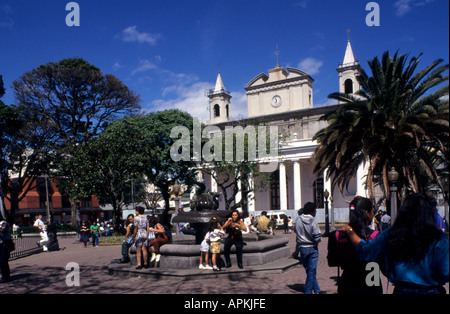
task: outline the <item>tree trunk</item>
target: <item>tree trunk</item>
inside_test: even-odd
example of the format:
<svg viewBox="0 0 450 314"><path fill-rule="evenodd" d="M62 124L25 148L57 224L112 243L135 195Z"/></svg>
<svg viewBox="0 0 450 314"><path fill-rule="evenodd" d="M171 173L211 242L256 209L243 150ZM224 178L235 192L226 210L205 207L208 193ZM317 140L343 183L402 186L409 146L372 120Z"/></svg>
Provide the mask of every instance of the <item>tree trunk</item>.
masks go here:
<svg viewBox="0 0 450 314"><path fill-rule="evenodd" d="M71 205L71 226L77 228L80 226L80 218L78 202L73 200L70 198L69 197L69 201Z"/></svg>

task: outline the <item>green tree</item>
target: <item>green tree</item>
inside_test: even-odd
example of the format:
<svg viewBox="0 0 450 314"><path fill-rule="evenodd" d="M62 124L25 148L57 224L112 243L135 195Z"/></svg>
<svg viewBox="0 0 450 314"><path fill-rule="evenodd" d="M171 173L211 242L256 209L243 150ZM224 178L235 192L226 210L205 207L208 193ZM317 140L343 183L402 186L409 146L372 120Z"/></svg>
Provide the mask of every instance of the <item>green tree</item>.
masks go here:
<svg viewBox="0 0 450 314"><path fill-rule="evenodd" d="M448 84L442 86L448 79L448 75L443 74L448 68L448 64L442 65L443 59L436 60L421 70L416 70L421 56L408 59L408 55L401 55L397 53L392 57L385 51L381 61L376 57L368 63L373 76L369 76L363 69L358 79L362 89L354 94L333 93L327 97L340 101L342 105L337 111L326 114L321 119L328 122L328 126L316 133L313 139L319 143L315 153L316 164L314 171L319 174L327 170L327 177L331 178L333 186L337 185L341 191L347 186L361 164L366 164L368 171L366 183L371 198L375 199L375 187L379 186L389 200L388 173L392 166L399 172L398 186L400 190L410 189L414 191L424 191L424 175L443 187L436 165L440 163L448 167L448 149L449 121Z"/></svg>
<svg viewBox="0 0 450 314"><path fill-rule="evenodd" d="M213 130L211 138L207 141L203 147L203 154L211 154L212 159L207 161L202 168L202 171L210 175L219 188L223 198L225 210L233 210L239 208L248 213L247 198L249 194L263 187L270 179L269 173L264 173L259 170L258 152L257 143L260 141L259 136L266 136L269 134L258 134L258 128L252 125L244 125L239 121L235 121L234 126L225 128L219 132ZM259 176L261 185L256 186L255 183ZM268 145L265 150L270 147L269 141L265 141ZM241 193L239 201L237 198L238 193Z"/></svg>
<svg viewBox="0 0 450 314"><path fill-rule="evenodd" d="M73 177L71 159L77 147L85 145L90 139L94 138L106 128L109 123L123 116L135 113L140 107L140 98L136 95L114 76L109 74L104 75L97 67L80 58L72 58L46 64L24 74L17 80L13 82L13 89L18 104L16 108L25 115L27 121L44 126L50 131L53 136L50 148L54 156L53 164L55 168L52 175L66 178L69 184ZM75 225L79 217L77 205L73 197L70 197L72 212L72 225ZM60 186L66 192L71 192L70 184Z"/></svg>
<svg viewBox="0 0 450 314"><path fill-rule="evenodd" d="M165 209L161 217L161 222L166 225L170 225L170 217L169 213L170 207L170 187L175 184L176 180L191 187L196 184L200 184L196 179L196 171L195 164L191 157L193 156L190 149L193 147L193 129L194 119L189 113L174 109L147 114L142 121L142 128L145 129L146 145L148 152L148 157L143 174L147 177L148 181L154 184L158 188L165 203ZM184 139L189 150L183 153L190 155L188 158L180 159L175 156L178 152L173 152L172 146L178 139L172 137L172 130L181 127L189 131L189 135Z"/></svg>
<svg viewBox="0 0 450 314"><path fill-rule="evenodd" d="M119 226L122 216L123 206L129 202L129 197L132 186L132 179L142 172L146 163L148 162L148 152L150 143L146 143L145 131L142 127L142 116L125 117L110 124L106 130L101 133L98 137L90 140L87 144L82 147L77 148L71 162L73 169L73 180L70 187L72 196L79 200L84 199L93 195L100 199L106 199L113 206L113 223L115 231L118 231Z"/></svg>
<svg viewBox="0 0 450 314"><path fill-rule="evenodd" d="M36 178L44 172L48 165L48 156L45 143L49 138L45 126L41 127L33 123L28 122L24 117L23 113L12 106L7 106L0 100L0 203L2 215L5 217L7 212L4 207L4 199L8 200L10 204L10 209L6 219L12 224L15 218L15 214L19 207L19 202L25 198L28 192L36 187L38 183ZM0 77L0 97L5 93L1 76Z"/></svg>

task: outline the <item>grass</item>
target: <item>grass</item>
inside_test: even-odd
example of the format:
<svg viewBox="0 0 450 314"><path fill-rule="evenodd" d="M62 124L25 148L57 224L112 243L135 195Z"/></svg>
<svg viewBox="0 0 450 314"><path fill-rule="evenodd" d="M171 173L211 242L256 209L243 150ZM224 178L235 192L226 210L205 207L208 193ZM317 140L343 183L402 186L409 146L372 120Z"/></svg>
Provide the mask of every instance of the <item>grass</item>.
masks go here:
<svg viewBox="0 0 450 314"><path fill-rule="evenodd" d="M100 245L121 245L123 240L126 238L122 235L114 235L112 236L101 236L99 242Z"/></svg>

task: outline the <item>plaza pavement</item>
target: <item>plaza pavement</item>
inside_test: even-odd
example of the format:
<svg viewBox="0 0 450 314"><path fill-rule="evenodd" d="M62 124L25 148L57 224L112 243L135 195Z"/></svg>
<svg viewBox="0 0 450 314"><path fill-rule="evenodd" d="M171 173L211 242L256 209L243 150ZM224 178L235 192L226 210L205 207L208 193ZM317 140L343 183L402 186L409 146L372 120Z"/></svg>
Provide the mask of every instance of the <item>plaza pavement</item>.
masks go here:
<svg viewBox="0 0 450 314"><path fill-rule="evenodd" d="M59 238L60 251L45 252L10 261L12 279L10 283L0 284L0 294L186 294L190 295L215 294L241 294L262 295L283 294L281 295L303 294L303 287L306 277L304 268L299 264L282 273L266 274L237 273L225 279L208 278L189 280L172 279L166 280L158 280L141 277L128 277L112 276L108 274L108 267L112 259L120 258L120 246L112 246L86 247L74 238ZM337 274L337 267L328 267L326 259L327 237L319 245L319 261L317 273L317 280L322 290L327 294L337 294L336 282ZM71 262L76 262L80 266L79 286L72 285L73 281ZM295 234L284 234L284 230L277 230L277 234L285 236L289 239L289 246L294 252L295 244ZM391 294L393 289L391 284L387 285L386 279L382 277L384 294ZM446 289L448 294L449 287L447 282Z"/></svg>

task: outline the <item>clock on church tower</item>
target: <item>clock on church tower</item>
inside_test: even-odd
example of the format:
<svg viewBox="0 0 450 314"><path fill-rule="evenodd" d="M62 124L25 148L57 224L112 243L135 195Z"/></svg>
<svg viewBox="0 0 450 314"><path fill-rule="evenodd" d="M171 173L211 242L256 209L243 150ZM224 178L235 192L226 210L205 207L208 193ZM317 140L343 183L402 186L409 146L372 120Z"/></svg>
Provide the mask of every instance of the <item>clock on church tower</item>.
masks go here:
<svg viewBox="0 0 450 314"><path fill-rule="evenodd" d="M268 76L264 73L260 74L252 79L245 87L247 98L248 117L253 117L274 114L308 108L312 108L312 84L314 80L306 73L298 69L292 68L285 69L280 66L276 66L275 68L268 70Z"/></svg>

